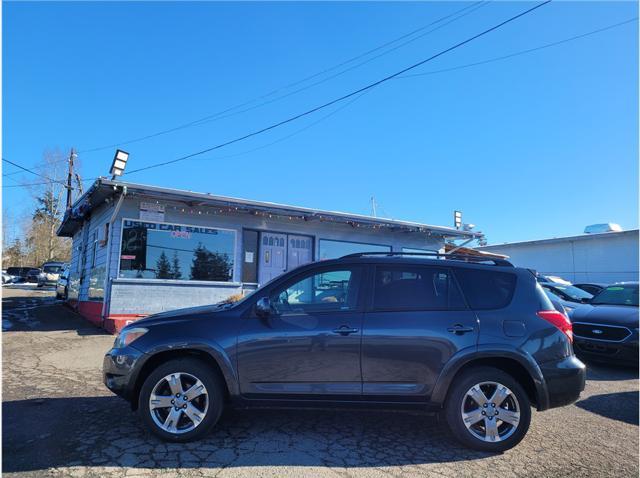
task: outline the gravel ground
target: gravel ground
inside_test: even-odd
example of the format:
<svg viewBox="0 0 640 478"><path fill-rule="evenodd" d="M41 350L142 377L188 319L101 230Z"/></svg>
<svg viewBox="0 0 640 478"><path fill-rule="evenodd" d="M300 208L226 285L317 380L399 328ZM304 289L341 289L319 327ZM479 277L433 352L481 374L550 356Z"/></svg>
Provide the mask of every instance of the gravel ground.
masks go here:
<svg viewBox="0 0 640 478"><path fill-rule="evenodd" d="M556 477L567 476L638 476L638 370L589 365L587 388L576 405L534 414L529 434L518 447L500 455L468 451L457 444L434 416L411 413L355 411L272 410L228 411L208 438L191 444L166 444L146 434L126 402L112 395L101 383L101 358L114 339L86 322L54 300L53 292L29 287L8 287L3 289L3 471L6 476L36 477L51 476L133 477L137 476L296 477L388 477L441 476L450 477L515 476Z"/></svg>

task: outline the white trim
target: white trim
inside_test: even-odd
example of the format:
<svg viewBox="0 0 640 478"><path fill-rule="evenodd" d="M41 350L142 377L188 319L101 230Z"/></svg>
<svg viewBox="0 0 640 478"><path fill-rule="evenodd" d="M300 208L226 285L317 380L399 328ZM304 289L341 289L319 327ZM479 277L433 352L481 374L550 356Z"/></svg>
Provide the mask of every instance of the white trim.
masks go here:
<svg viewBox="0 0 640 478"><path fill-rule="evenodd" d="M198 280L188 280L178 279L180 280L168 279L142 278L123 278L114 278L112 282L123 284L132 282L137 284L146 282L155 284L178 285L210 286L215 287L239 287L244 284L240 282L206 281Z"/></svg>
<svg viewBox="0 0 640 478"><path fill-rule="evenodd" d="M121 228L118 255L116 279L139 281L168 281L175 284L182 282L192 284L199 282L203 282L207 284L242 284L236 281L236 266L238 246L238 230L234 229L215 227L200 226L193 224L184 224L162 221L148 221L126 217L122 217L120 227ZM124 224L124 220L142 222L152 224L164 224L189 227L205 227L212 229L226 231L234 233L234 243L233 258L234 264L232 270L232 281L227 282L221 281L201 281L165 279L131 278L120 277L120 272L122 249L122 245Z"/></svg>

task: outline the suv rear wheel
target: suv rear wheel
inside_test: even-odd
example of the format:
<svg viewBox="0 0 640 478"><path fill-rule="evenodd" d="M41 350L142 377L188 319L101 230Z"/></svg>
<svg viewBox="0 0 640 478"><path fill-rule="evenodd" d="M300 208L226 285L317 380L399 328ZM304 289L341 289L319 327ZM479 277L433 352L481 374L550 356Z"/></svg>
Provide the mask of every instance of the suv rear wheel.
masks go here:
<svg viewBox="0 0 640 478"><path fill-rule="evenodd" d="M184 358L169 361L159 366L146 378L140 392L139 401L139 412L144 423L149 430L164 440L180 442L185 442L201 438L216 424L222 412L223 406L223 390L220 378L208 365L198 359Z"/></svg>
<svg viewBox="0 0 640 478"><path fill-rule="evenodd" d="M529 427L531 416L530 401L522 386L510 375L501 370L489 367L477 367L464 372L453 385L445 409L446 419L454 436L465 445L481 451L500 452L510 449L519 443L525 435Z"/></svg>

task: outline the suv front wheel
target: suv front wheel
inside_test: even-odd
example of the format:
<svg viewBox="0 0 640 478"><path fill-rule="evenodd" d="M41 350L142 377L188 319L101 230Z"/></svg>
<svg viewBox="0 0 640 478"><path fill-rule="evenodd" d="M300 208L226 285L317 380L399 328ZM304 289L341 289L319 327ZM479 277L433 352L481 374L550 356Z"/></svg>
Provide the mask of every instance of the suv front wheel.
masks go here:
<svg viewBox="0 0 640 478"><path fill-rule="evenodd" d="M489 367L477 367L464 372L455 382L448 397L445 411L446 419L454 436L465 445L478 450L490 452L502 452L514 447L523 439L530 425L531 411L529 398L520 384L510 375L501 370Z"/></svg>
<svg viewBox="0 0 640 478"><path fill-rule="evenodd" d="M185 358L169 361L159 366L146 378L140 392L139 401L139 412L144 423L149 430L164 440L180 442L184 442L202 438L217 422L222 412L224 395L220 377L207 364L197 359Z"/></svg>

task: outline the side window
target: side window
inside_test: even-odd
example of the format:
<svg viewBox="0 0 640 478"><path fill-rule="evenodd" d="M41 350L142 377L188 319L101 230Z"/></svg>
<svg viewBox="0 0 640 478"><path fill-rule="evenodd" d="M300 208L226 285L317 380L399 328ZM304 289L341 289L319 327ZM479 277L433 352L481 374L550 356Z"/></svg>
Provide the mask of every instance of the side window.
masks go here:
<svg viewBox="0 0 640 478"><path fill-rule="evenodd" d="M464 302L456 284L451 274L447 269L435 267L409 266L383 266L376 269L374 292L374 310L436 310L459 309L465 308Z"/></svg>
<svg viewBox="0 0 640 478"><path fill-rule="evenodd" d="M353 310L357 307L357 301L359 284L360 268L352 269L326 270L311 273L304 278L298 279L278 290L271 297L271 302L277 312L282 314L330 311Z"/></svg>
<svg viewBox="0 0 640 478"><path fill-rule="evenodd" d="M515 274L503 272L475 269L468 269L458 268L455 272L457 278L462 288L464 294L471 308L480 310L497 309L505 307L510 303L514 293L517 278Z"/></svg>

